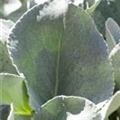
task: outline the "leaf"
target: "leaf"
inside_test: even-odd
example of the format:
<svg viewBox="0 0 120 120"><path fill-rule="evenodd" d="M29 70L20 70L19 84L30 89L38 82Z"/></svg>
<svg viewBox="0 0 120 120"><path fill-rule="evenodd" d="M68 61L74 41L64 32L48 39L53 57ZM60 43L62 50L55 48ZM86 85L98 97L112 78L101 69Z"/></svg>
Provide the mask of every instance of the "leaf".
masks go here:
<svg viewBox="0 0 120 120"><path fill-rule="evenodd" d="M32 120L32 116L26 115L15 115L15 120Z"/></svg>
<svg viewBox="0 0 120 120"><path fill-rule="evenodd" d="M17 74L15 67L13 66L11 60L10 60L8 52L5 44L3 44L0 40L0 73L3 72L13 73Z"/></svg>
<svg viewBox="0 0 120 120"><path fill-rule="evenodd" d="M120 0L102 0L98 6L95 10L93 14L92 15L93 18L99 30L103 35L105 38L105 24L106 20L110 17L113 18L120 26L120 9L119 4L120 6Z"/></svg>
<svg viewBox="0 0 120 120"><path fill-rule="evenodd" d="M102 0L70 0L70 2L73 2L71 3L77 6L79 6L86 10L86 12L89 12L87 13L92 14L95 10L101 1Z"/></svg>
<svg viewBox="0 0 120 120"><path fill-rule="evenodd" d="M26 115L30 116L32 113L32 109L30 108L28 102L29 104L28 97L26 89L25 84L23 80L24 80L23 78L16 75L8 74L2 73L4 74L0 74L0 89L1 87L0 94L0 104L9 104L13 103L14 108L15 112L15 114L20 115Z"/></svg>
<svg viewBox="0 0 120 120"><path fill-rule="evenodd" d="M0 29L1 27L0 34L0 72L8 72L17 74L17 73L11 62L10 58L9 57L8 51L6 46L7 38L8 40L8 35L10 31L11 27L15 24L11 21L10 20L6 20L0 19Z"/></svg>
<svg viewBox="0 0 120 120"><path fill-rule="evenodd" d="M116 83L115 88L116 90L120 90L120 43L116 45L113 49L110 54L111 60L114 68L114 72L115 82Z"/></svg>
<svg viewBox="0 0 120 120"><path fill-rule="evenodd" d="M10 105L0 105L0 120L7 120L8 117L10 112Z"/></svg>
<svg viewBox="0 0 120 120"><path fill-rule="evenodd" d="M13 104L11 104L10 107L11 107L9 115L7 120L14 120L14 111Z"/></svg>
<svg viewBox="0 0 120 120"><path fill-rule="evenodd" d="M82 119L87 120L101 120L101 116L97 111L95 104L84 98L71 96L68 97L64 96L60 96L53 98L54 99L48 101L48 102L41 106L41 110L37 113L34 115L33 120L84 120Z"/></svg>
<svg viewBox="0 0 120 120"><path fill-rule="evenodd" d="M108 46L110 50L110 52L109 56L112 62L114 69L114 74L116 86L116 90L120 90L120 28L116 22L111 18L109 18L106 23L106 39L107 37Z"/></svg>
<svg viewBox="0 0 120 120"><path fill-rule="evenodd" d="M108 18L107 22L106 20L106 37L108 45L110 51L114 48L112 47L116 47L114 46L119 43L120 39L120 28L116 22L111 18Z"/></svg>
<svg viewBox="0 0 120 120"><path fill-rule="evenodd" d="M37 110L43 103L57 95L72 95L85 97L91 100L96 103L98 103L110 97L113 91L114 85L112 75L112 70L110 62L108 58L107 46L104 40L97 30L92 20L86 12L80 8L73 5L67 3L63 0L59 1L55 0L49 3L45 3L41 5L36 6L26 13L16 24L11 33L9 37L8 48L12 58L14 64L18 67L19 73L23 73L25 75L28 85L28 90L30 97L30 102L32 106Z"/></svg>
<svg viewBox="0 0 120 120"><path fill-rule="evenodd" d="M118 24L111 18L108 18L107 22L106 20L106 25L107 29L109 32L109 34L111 34L115 43L118 44L120 40L120 28Z"/></svg>
<svg viewBox="0 0 120 120"><path fill-rule="evenodd" d="M92 14L100 3L102 1L100 0L86 0L89 4L90 6L85 10L90 14Z"/></svg>
<svg viewBox="0 0 120 120"><path fill-rule="evenodd" d="M118 110L120 111L120 91L116 92L115 94L109 101L101 111L101 112L103 119L103 120L107 120L110 115L114 112ZM120 119L120 115L119 113L116 117L118 116Z"/></svg>

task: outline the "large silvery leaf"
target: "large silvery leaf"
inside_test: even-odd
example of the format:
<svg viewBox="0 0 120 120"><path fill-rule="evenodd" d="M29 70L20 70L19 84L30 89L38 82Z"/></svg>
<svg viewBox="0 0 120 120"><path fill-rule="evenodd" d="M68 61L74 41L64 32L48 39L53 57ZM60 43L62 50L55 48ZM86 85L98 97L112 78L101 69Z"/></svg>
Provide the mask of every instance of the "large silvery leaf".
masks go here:
<svg viewBox="0 0 120 120"><path fill-rule="evenodd" d="M9 104L13 103L14 109L16 115L23 115L30 116L32 115L32 111L30 107L29 106L28 96L27 93L23 79L23 78L20 77L15 75L9 74L0 74L0 90L1 88L0 93L0 104Z"/></svg>
<svg viewBox="0 0 120 120"><path fill-rule="evenodd" d="M119 114L120 110L120 91L116 92L115 94L103 108L101 111L102 117L103 120L108 120L109 117L113 118L112 117L113 117L111 114L116 111L116 118L113 119L116 119L117 120L117 116L120 120L120 112ZM110 115L111 115L112 116L110 116Z"/></svg>
<svg viewBox="0 0 120 120"><path fill-rule="evenodd" d="M56 97L46 103L45 104L41 106L41 110L37 113L34 115L33 120L101 120L101 116L100 113L98 113L97 109L95 105L95 104L84 98L78 97L68 96L70 97L63 96L59 96L57 97Z"/></svg>
<svg viewBox="0 0 120 120"><path fill-rule="evenodd" d="M8 48L12 59L14 63L17 67L19 72L24 74L27 80L29 94L31 99L31 103L37 110L37 107L45 102L49 99L57 95L61 95L62 94L67 95L71 95L82 96L87 98L97 103L98 103L110 97L112 93L114 85L113 83L111 67L108 57L107 46L102 37L97 30L92 20L86 12L80 8L68 3L63 0L59 1L55 0L54 1L46 3L36 6L26 13L16 24L11 33L9 37Z"/></svg>

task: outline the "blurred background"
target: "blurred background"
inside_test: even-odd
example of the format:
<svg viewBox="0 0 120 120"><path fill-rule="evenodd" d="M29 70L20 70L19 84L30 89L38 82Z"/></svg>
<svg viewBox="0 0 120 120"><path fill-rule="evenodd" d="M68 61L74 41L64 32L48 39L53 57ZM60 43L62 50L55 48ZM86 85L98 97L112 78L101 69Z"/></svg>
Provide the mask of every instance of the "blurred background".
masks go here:
<svg viewBox="0 0 120 120"><path fill-rule="evenodd" d="M120 27L120 0L71 0L70 1L75 3L73 4L76 4L80 6L84 9L86 10L87 9L94 7L94 4L98 2L96 1L100 1L95 8L95 10L91 13L90 14L94 21L100 33L105 37L105 24L106 20L110 17L114 19ZM29 9L35 5L38 4L44 3L46 1L50 1L48 0L0 0L0 19L8 19L14 22L15 22Z"/></svg>
<svg viewBox="0 0 120 120"><path fill-rule="evenodd" d="M10 19L15 22L19 19L17 18L21 18L19 17L29 9L35 5L38 4L45 2L43 1L48 1L46 0L0 0L0 20L1 18L6 19Z"/></svg>

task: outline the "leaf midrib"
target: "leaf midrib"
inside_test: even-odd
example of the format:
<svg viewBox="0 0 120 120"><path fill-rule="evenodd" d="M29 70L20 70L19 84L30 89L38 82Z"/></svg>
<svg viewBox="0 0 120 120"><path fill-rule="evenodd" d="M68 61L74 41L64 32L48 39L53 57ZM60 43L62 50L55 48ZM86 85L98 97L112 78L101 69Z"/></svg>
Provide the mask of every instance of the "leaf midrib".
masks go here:
<svg viewBox="0 0 120 120"><path fill-rule="evenodd" d="M58 44L58 53L57 60L56 73L56 77L55 81L56 79L55 84L55 89L54 96L57 96L58 89L59 77L58 79L59 75L58 77L59 72L59 68L60 58L60 53L61 45L61 41L59 39Z"/></svg>

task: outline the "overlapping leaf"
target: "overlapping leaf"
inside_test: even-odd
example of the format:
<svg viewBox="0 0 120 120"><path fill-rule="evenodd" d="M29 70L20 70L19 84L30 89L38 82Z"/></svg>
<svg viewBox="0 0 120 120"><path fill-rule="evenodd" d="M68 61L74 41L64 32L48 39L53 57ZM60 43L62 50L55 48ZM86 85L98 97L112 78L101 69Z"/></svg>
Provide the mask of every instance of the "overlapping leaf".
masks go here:
<svg viewBox="0 0 120 120"><path fill-rule="evenodd" d="M119 114L120 108L120 91L119 91L116 93L115 94L109 101L101 111L101 112L103 119L104 120L108 120L109 117L113 118L114 117L109 115L112 115L113 112L117 111L115 118L116 117L115 119L117 120L117 116L120 120L120 112Z"/></svg>
<svg viewBox="0 0 120 120"><path fill-rule="evenodd" d="M29 106L28 96L27 93L23 79L23 78L20 77L15 75L9 74L0 74L0 90L1 88L0 93L0 104L9 104L13 103L14 109L16 115L20 115L31 116L32 114L32 110Z"/></svg>
<svg viewBox="0 0 120 120"><path fill-rule="evenodd" d="M112 75L111 65L108 58L108 52L106 44L104 40L97 30L91 18L85 11L80 8L68 3L64 0L58 1L59 0L54 0L45 3L41 5L36 6L26 13L16 24L9 37L8 48L14 63L18 67L19 73L23 73L26 77L28 86L28 90L30 97L30 102L32 106L37 110L40 106L42 104L54 96L63 94L66 95L71 95L82 96L87 98L97 103L98 103L110 97L112 93L114 87Z"/></svg>
<svg viewBox="0 0 120 120"><path fill-rule="evenodd" d="M100 4L101 0L83 0L87 2L86 4L89 4L89 7L85 10L90 14L92 14L98 6Z"/></svg>
<svg viewBox="0 0 120 120"><path fill-rule="evenodd" d="M81 7L86 10L89 14L92 14L95 10L101 1L102 0L69 0L75 5Z"/></svg>
<svg viewBox="0 0 120 120"><path fill-rule="evenodd" d="M14 73L18 74L17 73L11 62L10 58L9 57L8 51L6 46L7 38L8 40L8 35L10 31L11 27L15 24L11 21L9 20L4 20L0 19L0 72L5 72Z"/></svg>
<svg viewBox="0 0 120 120"><path fill-rule="evenodd" d="M94 103L91 102L84 98L70 96L70 97L63 96L60 96L56 97L49 101L43 105L42 106L40 112L36 113L33 118L33 120L101 120L101 116L98 112Z"/></svg>
<svg viewBox="0 0 120 120"><path fill-rule="evenodd" d="M106 20L106 37L109 49L110 52L116 45L117 44L120 42L120 28L116 22L111 18L108 18L107 22Z"/></svg>
<svg viewBox="0 0 120 120"><path fill-rule="evenodd" d="M119 89L120 91L120 28L116 22L111 18L109 18L106 23L106 34L107 32L106 36L108 44L110 50L110 54L109 56L111 59L113 64L114 70L115 73L114 73L116 85L116 90Z"/></svg>
<svg viewBox="0 0 120 120"><path fill-rule="evenodd" d="M95 10L92 16L93 16L93 18L99 30L103 35L105 38L105 23L108 18L111 17L120 25L120 9L119 4L120 6L120 0L101 0L100 4L98 6Z"/></svg>

